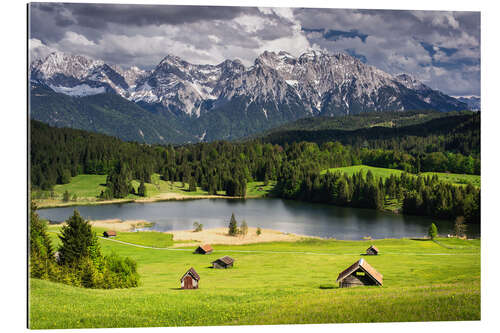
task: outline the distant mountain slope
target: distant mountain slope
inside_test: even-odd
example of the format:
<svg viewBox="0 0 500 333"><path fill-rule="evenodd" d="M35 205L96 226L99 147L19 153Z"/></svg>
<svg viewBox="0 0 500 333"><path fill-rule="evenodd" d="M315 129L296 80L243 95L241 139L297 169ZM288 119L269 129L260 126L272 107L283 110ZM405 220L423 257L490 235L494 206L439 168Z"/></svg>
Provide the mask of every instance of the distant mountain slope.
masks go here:
<svg viewBox="0 0 500 333"><path fill-rule="evenodd" d="M432 89L407 74L393 76L346 54L330 54L324 51L308 50L297 58L286 52L264 52L257 58L252 66L246 67L238 60L226 60L216 65L192 64L176 56L168 55L150 72L134 67L127 69L79 55L71 55L57 52L30 64L30 80L35 88L30 93L35 104L30 113L35 118L55 124L59 122L72 126L111 133L110 123L119 121L122 129L129 128L123 137L137 139L136 131L146 142L161 142L165 140L206 141L222 139L236 139L292 121L306 117L325 116L338 116L387 111L432 110L443 112L468 109L467 105L454 98ZM120 115L100 109L100 115L109 114L113 117L107 120L95 114L99 102L108 104L120 103ZM69 105L79 110L77 115L62 111L69 95L73 98ZM90 109L94 112L90 126L86 114ZM42 96L35 89L42 85L46 90ZM59 107L55 108L41 107L45 102ZM48 98L35 98L46 96L48 89L55 93ZM75 106L89 104L93 107ZM146 111L142 117L137 113ZM114 94L122 99L110 97ZM143 121L139 127L138 118ZM131 105L121 100L126 99Z"/></svg>
<svg viewBox="0 0 500 333"><path fill-rule="evenodd" d="M461 102L466 103L470 111L480 111L481 109L481 99L478 97L473 96L470 96L466 97L454 97Z"/></svg>
<svg viewBox="0 0 500 333"><path fill-rule="evenodd" d="M78 98L55 92L46 86L32 83L30 100L31 106L31 118L58 127L68 127L111 135L127 141L133 141L151 143L173 143L194 142L199 140L178 129L175 117L166 115L160 115L149 112L137 105L115 94L106 93Z"/></svg>
<svg viewBox="0 0 500 333"><path fill-rule="evenodd" d="M410 151L415 144L411 141L427 142L427 150L420 152L449 151L459 152L465 155L480 155L480 114L471 112L459 112L440 115L435 113L420 114L416 113L409 119L396 118L391 127L386 123L379 123L375 115L371 116L352 116L341 119L331 119L317 118L304 119L272 130L253 138L266 142L283 145L303 141L322 143L332 141L338 141L344 144L360 147L383 148ZM389 119L392 113L383 113L383 117ZM439 149L439 145L447 149Z"/></svg>

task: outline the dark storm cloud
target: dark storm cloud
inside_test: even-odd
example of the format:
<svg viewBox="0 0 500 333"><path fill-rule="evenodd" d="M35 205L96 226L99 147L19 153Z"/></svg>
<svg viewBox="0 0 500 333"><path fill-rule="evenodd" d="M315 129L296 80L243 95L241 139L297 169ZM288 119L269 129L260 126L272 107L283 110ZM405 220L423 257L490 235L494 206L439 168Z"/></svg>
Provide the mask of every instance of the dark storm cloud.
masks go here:
<svg viewBox="0 0 500 333"><path fill-rule="evenodd" d="M325 29L321 28L322 29L315 28L317 29L312 29L302 28L302 31L306 32L314 32L321 33L324 39L335 41L338 40L342 38L358 38L362 41L365 42L368 35L366 34L362 34L360 33L355 29L349 31L335 30L330 29L325 31Z"/></svg>
<svg viewBox="0 0 500 333"><path fill-rule="evenodd" d="M110 23L114 23L135 26L139 26L160 25L164 24L175 25L200 21L212 20L216 20L220 19L225 20L231 19L245 13L257 13L257 8L233 7L207 6L178 6L156 5L122 5L70 3L62 4L38 4L34 3L32 8L37 8L42 11L54 13L56 20L60 20L62 26L66 26L67 21L63 16L64 12L69 11L76 21L75 23L84 27L99 28L104 28Z"/></svg>

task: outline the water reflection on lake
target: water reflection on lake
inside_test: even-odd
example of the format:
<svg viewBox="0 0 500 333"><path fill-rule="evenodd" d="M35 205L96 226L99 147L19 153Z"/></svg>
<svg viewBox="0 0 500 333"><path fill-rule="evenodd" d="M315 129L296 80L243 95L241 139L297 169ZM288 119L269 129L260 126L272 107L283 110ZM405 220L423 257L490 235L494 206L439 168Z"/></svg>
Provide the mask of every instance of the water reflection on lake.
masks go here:
<svg viewBox="0 0 500 333"><path fill-rule="evenodd" d="M441 235L451 233L453 226L452 221L439 221L425 217L399 215L371 210L341 207L271 198L272 199L251 199L245 200L223 199L210 199L156 202L152 203L132 203L92 206L67 207L42 209L38 211L40 217L55 221L62 221L67 219L76 207L83 217L94 220L99 219L111 219L134 220L139 219L155 222L153 229L162 231L190 229L195 221L203 224L204 228L226 227L233 211L239 223L244 219L249 226L273 229L299 234L349 240L356 240L368 235L374 238L396 238L425 236L430 223L435 222ZM472 235L478 234L474 230L470 230Z"/></svg>

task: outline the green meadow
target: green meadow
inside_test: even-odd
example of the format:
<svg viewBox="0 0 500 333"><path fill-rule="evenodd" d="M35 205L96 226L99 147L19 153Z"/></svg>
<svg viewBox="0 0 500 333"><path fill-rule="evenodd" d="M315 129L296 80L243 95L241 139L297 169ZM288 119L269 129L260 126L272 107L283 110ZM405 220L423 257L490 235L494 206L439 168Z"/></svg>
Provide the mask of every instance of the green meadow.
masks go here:
<svg viewBox="0 0 500 333"><path fill-rule="evenodd" d="M39 207L46 207L70 204L76 205L95 204L104 203L96 198L105 189L106 175L78 175L72 178L69 184L55 185L53 189L54 196L41 199L37 198L37 194L49 195L48 191L43 192L35 191L34 196L35 200ZM199 187L194 191L189 191L189 187L188 183L166 181L161 179L159 174L152 174L151 183L145 183L146 191L146 199L157 199L161 200L163 195L173 195L172 199L180 199L191 196L195 197L208 196L208 192L203 190ZM277 181L269 181L269 185L264 185L263 181L247 183L247 197L257 198L267 196L273 189ZM129 201L145 199L140 196L132 194L128 194L124 199L115 199L109 202ZM63 200L63 195L66 191L70 192L70 201L66 203ZM137 192L140 182L136 180L132 180L131 184ZM225 191L218 191L216 195L225 196ZM76 201L71 200L75 194L77 198Z"/></svg>
<svg viewBox="0 0 500 333"><path fill-rule="evenodd" d="M349 323L372 322L480 320L480 240L440 239L436 242L428 240L394 239L366 241L342 241L305 238L301 241L251 244L238 246L214 245L214 252L209 255L195 255L192 248L174 249L170 248L156 249L136 247L106 239L99 240L104 253L115 253L136 259L141 277L140 286L136 288L107 290L84 289L36 279L30 279L29 327L38 329L51 328L131 327L164 326L285 324L302 323ZM383 275L383 287L338 288L337 275L360 258L364 259ZM138 233L120 233L117 238L135 244L151 245L172 244L169 234L142 232ZM180 278L190 267L194 267L201 277L199 290L180 290ZM235 258L235 268L224 270L210 269L210 262L225 255ZM372 243L382 251L379 256L360 256ZM56 245L58 227L50 226L50 235ZM333 285L334 289L320 289L327 284Z"/></svg>
<svg viewBox="0 0 500 333"><path fill-rule="evenodd" d="M356 173L362 172L365 177L369 169L375 177L388 178L393 174L397 176L404 172L396 169L382 168L374 167L363 165L356 165L354 166L334 168L327 169L322 171L321 174L324 174L328 172L336 172L340 171L340 172L348 174L350 176Z"/></svg>
<svg viewBox="0 0 500 333"><path fill-rule="evenodd" d="M362 172L365 176L369 169L375 177L379 177L384 179L389 177L393 174L398 177L404 171L395 169L381 168L363 165L356 165L347 167L333 168L327 169L322 171L321 174L325 174L327 172L335 172L339 171L347 174L350 176L356 173ZM429 172L425 172L420 174L423 176L430 176L437 175L440 180L451 183L457 185L464 185L470 182L473 185L479 187L481 186L481 176L479 175L460 174L450 173Z"/></svg>
<svg viewBox="0 0 500 333"><path fill-rule="evenodd" d="M458 174L450 173L427 172L421 174L424 176L430 176L437 175L439 179L455 184L464 185L466 185L468 182L477 187L481 187L481 177L482 176L478 175Z"/></svg>

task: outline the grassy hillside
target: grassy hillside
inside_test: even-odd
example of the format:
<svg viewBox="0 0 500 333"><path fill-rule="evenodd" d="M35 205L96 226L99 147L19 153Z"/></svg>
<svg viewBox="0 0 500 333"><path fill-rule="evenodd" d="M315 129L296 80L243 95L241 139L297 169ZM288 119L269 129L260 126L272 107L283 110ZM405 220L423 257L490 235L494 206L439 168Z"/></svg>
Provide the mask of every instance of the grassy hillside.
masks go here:
<svg viewBox="0 0 500 333"><path fill-rule="evenodd" d="M255 136L264 142L282 145L303 141L314 142L320 144L331 141L337 141L345 145L350 145L361 148L390 149L398 150L413 154L434 152L438 151L460 153L464 155L480 155L480 114L470 112L432 113L400 113L386 113L327 118L322 117L304 119L272 129L257 136Z"/></svg>
<svg viewBox="0 0 500 333"><path fill-rule="evenodd" d="M312 117L300 119L275 128L262 134L264 135L275 132L295 130L307 130L311 131L333 129L350 130L354 130L362 128L379 127L399 127L419 124L434 119L446 117L461 114L456 112L450 113L446 113L434 111L409 111L405 112L391 111L386 112L380 112L366 113L333 117Z"/></svg>
<svg viewBox="0 0 500 333"><path fill-rule="evenodd" d="M195 136L181 131L182 125L169 113L160 114L148 111L142 108L137 104L127 100L118 95L109 93L80 97L72 97L52 91L49 87L42 85L31 85L30 118L58 127L70 127L114 136L126 141L132 141L152 143L177 143L188 142L197 140Z"/></svg>
<svg viewBox="0 0 500 333"><path fill-rule="evenodd" d="M393 169L373 167L364 165L357 165L355 166L344 167L336 168L332 168L324 170L320 173L323 174L328 171L333 172L339 171L351 175L355 173L362 172L365 176L369 169L375 177L389 178L391 174L398 176L404 171ZM423 176L430 176L437 175L440 180L451 183L457 185L463 185L469 182L476 186L480 187L481 183L481 176L477 175L446 173L430 172L426 172L421 174Z"/></svg>
<svg viewBox="0 0 500 333"><path fill-rule="evenodd" d="M421 174L424 176L428 176L437 175L439 179L455 184L463 185L469 183L469 182L473 185L479 187L481 186L481 176L477 175L459 174L449 173L427 172Z"/></svg>
<svg viewBox="0 0 500 333"><path fill-rule="evenodd" d="M381 177L385 179L389 177L393 174L397 176L404 172L403 171L394 169L382 168L374 167L363 165L356 165L354 166L327 169L322 171L321 174L325 174L327 172L336 172L341 171L339 172L345 173L349 175L352 175L356 173L362 172L365 177L369 169L375 177Z"/></svg>
<svg viewBox="0 0 500 333"><path fill-rule="evenodd" d="M68 204L98 204L103 202L98 200L97 196L105 189L106 175L80 175L72 177L70 183L61 185L55 185L53 191L54 196L50 197L50 191L34 191L33 196L38 206L43 207L54 206ZM153 174L151 183L145 183L147 195L146 199L157 200L161 200L167 198L176 199L182 199L182 197L191 197L208 196L208 192L198 187L196 191L188 191L189 187L187 183L163 181L158 174ZM247 197L262 197L268 195L273 189L277 181L270 181L268 185L264 185L264 182L249 182L247 185ZM141 200L145 198L134 194L130 194L123 199L113 200L113 202L120 201ZM65 191L69 191L71 199L75 194L78 200L67 203L63 202L63 195ZM135 188L136 192L140 184L138 180L133 180L131 185ZM218 191L217 194L222 196L226 195L225 191Z"/></svg>
<svg viewBox="0 0 500 333"><path fill-rule="evenodd" d="M480 240L439 239L439 243L430 241L412 240L340 241L308 239L293 243L272 243L235 246L215 245L213 255L193 255L191 249L173 251L141 248L102 239L100 243L105 254L113 252L136 259L142 283L138 288L116 290L90 290L34 279L30 279L30 328L69 328L212 325L357 322L476 320L480 320ZM360 254L373 243L382 251L380 256L364 258L384 276L384 287L366 287L339 289L335 280L339 273L360 258ZM192 265L201 277L199 290L180 290L180 278ZM230 255L236 259L235 268L226 270L209 269L210 262L224 255ZM324 284L334 284L334 289L319 289ZM142 241L139 233L135 242Z"/></svg>

